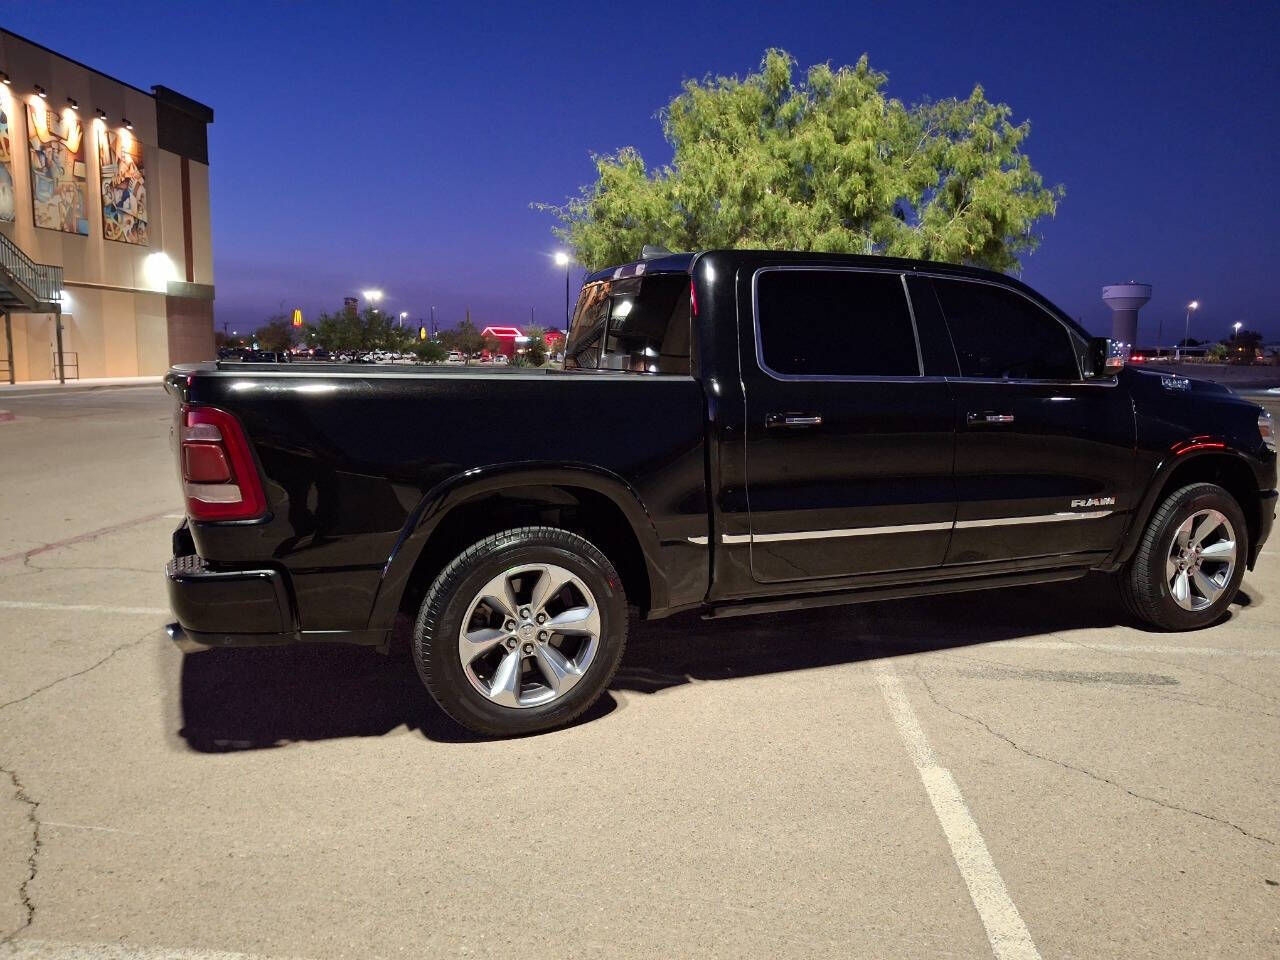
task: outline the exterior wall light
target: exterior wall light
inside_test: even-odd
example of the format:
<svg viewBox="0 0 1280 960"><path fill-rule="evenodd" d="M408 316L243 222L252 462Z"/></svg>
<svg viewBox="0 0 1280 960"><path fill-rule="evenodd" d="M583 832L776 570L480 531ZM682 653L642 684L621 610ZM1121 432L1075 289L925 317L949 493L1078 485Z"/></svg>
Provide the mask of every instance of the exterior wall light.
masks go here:
<svg viewBox="0 0 1280 960"><path fill-rule="evenodd" d="M8 74L4 71L0 71L0 82L7 86L11 86L11 80Z"/></svg>
<svg viewBox="0 0 1280 960"><path fill-rule="evenodd" d="M106 121L107 116L106 112L100 108L95 108L95 114L98 119Z"/></svg>
<svg viewBox="0 0 1280 960"><path fill-rule="evenodd" d="M79 108L78 103L74 98L68 97L67 102L71 109L78 112Z"/></svg>
<svg viewBox="0 0 1280 960"><path fill-rule="evenodd" d="M122 116L121 121L125 129L132 131L133 127L132 123L126 118Z"/></svg>
<svg viewBox="0 0 1280 960"><path fill-rule="evenodd" d="M36 84L34 87L36 94L42 99L47 100L48 96L47 91L40 85Z"/></svg>

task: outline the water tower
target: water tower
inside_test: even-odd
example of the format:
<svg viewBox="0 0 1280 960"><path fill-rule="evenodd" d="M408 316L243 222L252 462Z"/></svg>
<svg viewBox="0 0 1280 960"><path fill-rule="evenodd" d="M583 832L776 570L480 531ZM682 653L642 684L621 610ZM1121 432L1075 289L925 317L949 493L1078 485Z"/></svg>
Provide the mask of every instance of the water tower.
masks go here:
<svg viewBox="0 0 1280 960"><path fill-rule="evenodd" d="M1127 344L1130 350L1136 347L1138 310L1151 299L1151 284L1132 282L1109 285L1102 287L1102 299L1113 312L1112 339Z"/></svg>

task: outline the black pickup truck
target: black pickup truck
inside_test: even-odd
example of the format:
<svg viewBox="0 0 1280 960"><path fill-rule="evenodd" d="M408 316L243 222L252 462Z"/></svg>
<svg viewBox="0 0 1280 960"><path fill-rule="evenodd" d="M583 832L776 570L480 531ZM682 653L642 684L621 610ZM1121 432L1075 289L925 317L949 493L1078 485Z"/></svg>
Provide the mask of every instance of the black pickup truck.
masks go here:
<svg viewBox="0 0 1280 960"><path fill-rule="evenodd" d="M1218 385L1124 367L1116 344L1089 336L1051 303L1013 278L970 268L861 256L738 251L654 256L588 276L578 299L562 371L459 372L385 367L200 365L175 367L165 381L175 400L174 440L187 510L166 575L177 622L170 631L187 649L321 640L388 646L398 618L413 621L413 653L422 679L445 712L472 729L503 736L561 725L583 711L608 685L623 653L630 606L651 619L690 609L715 617L1052 581L1111 571L1133 616L1165 630L1198 629L1221 619L1272 527L1277 494L1275 434L1269 414Z"/></svg>

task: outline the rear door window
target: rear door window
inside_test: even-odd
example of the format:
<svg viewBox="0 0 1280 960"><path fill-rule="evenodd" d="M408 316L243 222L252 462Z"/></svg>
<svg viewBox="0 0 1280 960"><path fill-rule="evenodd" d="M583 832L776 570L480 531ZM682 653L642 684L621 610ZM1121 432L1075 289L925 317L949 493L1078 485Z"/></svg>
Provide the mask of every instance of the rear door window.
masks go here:
<svg viewBox="0 0 1280 960"><path fill-rule="evenodd" d="M778 377L844 377L857 376L910 377L922 375L916 337L901 274L816 268L790 269L765 269L756 274L755 289L758 357L763 368Z"/></svg>
<svg viewBox="0 0 1280 960"><path fill-rule="evenodd" d="M935 278L932 282L953 340L961 377L990 379L1078 380L1080 376L1078 359L1069 333L1062 323L1029 299L1011 290L990 283Z"/></svg>

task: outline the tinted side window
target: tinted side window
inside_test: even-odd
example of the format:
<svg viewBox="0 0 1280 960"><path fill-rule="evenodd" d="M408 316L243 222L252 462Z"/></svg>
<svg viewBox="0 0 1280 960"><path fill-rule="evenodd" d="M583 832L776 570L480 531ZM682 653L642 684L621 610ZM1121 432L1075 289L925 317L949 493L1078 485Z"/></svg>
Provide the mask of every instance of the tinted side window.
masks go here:
<svg viewBox="0 0 1280 960"><path fill-rule="evenodd" d="M757 323L762 363L772 372L783 375L830 376L917 376L921 374L914 331L901 279L899 274L814 269L796 270L764 270L756 278Z"/></svg>
<svg viewBox="0 0 1280 960"><path fill-rule="evenodd" d="M933 284L953 339L961 376L998 379L1080 379L1077 357L1067 331L1059 321L1027 299L1013 292L990 284L935 278Z"/></svg>

